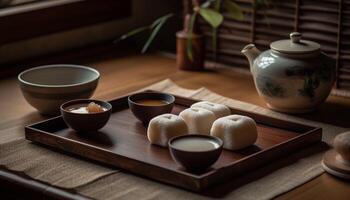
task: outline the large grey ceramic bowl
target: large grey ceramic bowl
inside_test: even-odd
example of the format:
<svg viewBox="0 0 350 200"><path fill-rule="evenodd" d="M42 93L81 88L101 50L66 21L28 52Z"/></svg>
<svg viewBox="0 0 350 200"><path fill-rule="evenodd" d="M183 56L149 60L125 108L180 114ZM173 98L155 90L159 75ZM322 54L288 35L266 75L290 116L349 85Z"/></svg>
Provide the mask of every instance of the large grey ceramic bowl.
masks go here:
<svg viewBox="0 0 350 200"><path fill-rule="evenodd" d="M60 105L67 101L75 99L83 99L90 98L97 86L100 75L98 71L89 67L76 65L58 64L54 65L49 65L32 68L22 72L18 76L19 83L23 94L28 103L38 110L41 113L47 115L54 115L59 114L60 109Z"/></svg>

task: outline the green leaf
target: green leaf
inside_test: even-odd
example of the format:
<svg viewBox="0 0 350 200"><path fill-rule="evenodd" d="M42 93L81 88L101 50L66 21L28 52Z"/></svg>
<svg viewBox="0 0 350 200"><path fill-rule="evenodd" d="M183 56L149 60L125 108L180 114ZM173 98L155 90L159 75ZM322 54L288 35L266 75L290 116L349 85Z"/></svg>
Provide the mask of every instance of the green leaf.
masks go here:
<svg viewBox="0 0 350 200"><path fill-rule="evenodd" d="M219 27L223 20L223 16L219 12L209 8L200 8L199 10L199 14L203 17L205 21L209 23L213 28L215 28Z"/></svg>
<svg viewBox="0 0 350 200"><path fill-rule="evenodd" d="M220 0L206 0L205 2L201 4L201 7L204 8L209 8L212 4L213 2L214 4L215 5L216 5L218 1L222 1Z"/></svg>
<svg viewBox="0 0 350 200"><path fill-rule="evenodd" d="M201 5L202 8L206 8L210 7L210 6L212 2L213 1L209 0L205 2Z"/></svg>
<svg viewBox="0 0 350 200"><path fill-rule="evenodd" d="M162 17L157 20L156 19L157 23L154 23L151 25L152 31L150 36L143 47L141 53L145 53L148 49L152 42L159 32L161 28L167 21L172 15L173 14L169 14Z"/></svg>
<svg viewBox="0 0 350 200"><path fill-rule="evenodd" d="M160 23L164 20L166 20L173 16L175 14L171 13L168 13L170 14L167 14L157 19L151 24L150 28L153 29L154 28Z"/></svg>
<svg viewBox="0 0 350 200"><path fill-rule="evenodd" d="M231 0L224 0L224 6L223 6L228 12L230 17L237 20L243 20L244 17L243 12L242 12L240 7L236 3Z"/></svg>
<svg viewBox="0 0 350 200"><path fill-rule="evenodd" d="M133 30L123 35L118 39L114 41L115 43L120 41L123 40L127 39L140 33L151 29L147 26L148 27L140 27Z"/></svg>
<svg viewBox="0 0 350 200"><path fill-rule="evenodd" d="M192 60L193 62L193 49L192 45L193 31L197 15L196 11L191 17L189 27L189 31L187 41L187 55L191 62Z"/></svg>

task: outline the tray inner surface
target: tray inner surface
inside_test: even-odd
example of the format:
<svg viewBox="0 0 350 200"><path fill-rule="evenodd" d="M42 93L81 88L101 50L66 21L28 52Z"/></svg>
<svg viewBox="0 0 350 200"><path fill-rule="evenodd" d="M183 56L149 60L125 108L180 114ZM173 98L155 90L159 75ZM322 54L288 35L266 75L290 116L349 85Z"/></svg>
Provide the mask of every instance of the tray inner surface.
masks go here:
<svg viewBox="0 0 350 200"><path fill-rule="evenodd" d="M87 135L79 134L66 126L61 118L59 118L62 125L58 125L65 128L57 130L47 127L41 130L53 133L56 135L77 141L113 152L123 156L168 169L186 171L173 161L167 148L158 147L150 144L147 138L147 128L135 118L129 109L125 105L115 110L106 126L102 129L99 132ZM255 145L239 151L232 151L224 150L219 159L212 168L207 171L220 168L229 165L233 162L252 154L270 147L300 135L300 133L274 127L258 124L258 139ZM177 114L187 107L179 105L174 105L173 114Z"/></svg>

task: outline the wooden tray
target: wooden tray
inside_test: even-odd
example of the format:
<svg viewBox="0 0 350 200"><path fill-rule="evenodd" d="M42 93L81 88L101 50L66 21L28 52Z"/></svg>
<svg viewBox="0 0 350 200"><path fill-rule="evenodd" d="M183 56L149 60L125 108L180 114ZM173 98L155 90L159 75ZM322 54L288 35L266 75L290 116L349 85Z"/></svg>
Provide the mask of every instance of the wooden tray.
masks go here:
<svg viewBox="0 0 350 200"><path fill-rule="evenodd" d="M113 113L107 125L96 134L86 135L79 135L75 131L68 128L61 116L50 119L25 127L25 136L29 140L63 150L97 161L118 167L139 175L194 191L201 191L210 186L224 181L230 179L235 176L245 173L266 163L270 162L313 143L321 141L322 129L282 120L240 110L231 108L232 113L244 115L251 117L258 123L258 139L255 145L239 151L230 151L224 150L218 161L210 169L200 174L194 174L186 171L173 161L167 148L164 148L152 145L148 142L146 134L146 128L136 119L128 108L127 96L110 101L113 107ZM181 111L197 101L195 100L176 96L175 106L172 113L177 114Z"/></svg>

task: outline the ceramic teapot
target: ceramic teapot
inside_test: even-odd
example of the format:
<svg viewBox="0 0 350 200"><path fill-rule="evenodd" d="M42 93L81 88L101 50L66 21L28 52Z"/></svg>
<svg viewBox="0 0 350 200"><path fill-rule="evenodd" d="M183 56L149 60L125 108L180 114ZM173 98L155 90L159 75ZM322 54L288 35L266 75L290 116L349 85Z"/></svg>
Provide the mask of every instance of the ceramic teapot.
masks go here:
<svg viewBox="0 0 350 200"><path fill-rule="evenodd" d="M266 102L268 107L277 111L289 113L305 113L313 110L327 98L331 90L335 80L335 61L320 50L320 45L315 42L301 39L302 34L296 32L290 33L290 39L275 41L270 44L270 50L261 52L256 48L254 44L250 44L244 47L242 53L248 58L251 72L254 78L255 85L259 95L263 97Z"/></svg>

